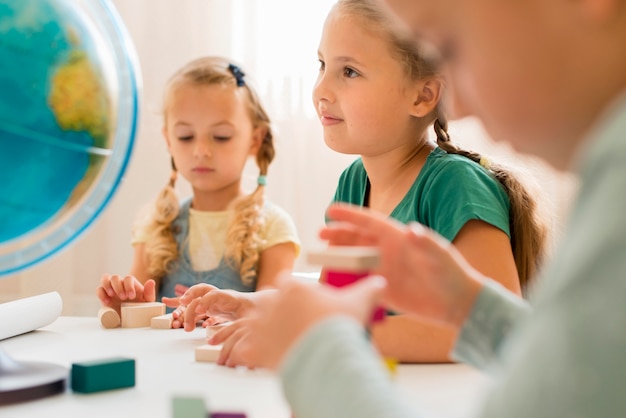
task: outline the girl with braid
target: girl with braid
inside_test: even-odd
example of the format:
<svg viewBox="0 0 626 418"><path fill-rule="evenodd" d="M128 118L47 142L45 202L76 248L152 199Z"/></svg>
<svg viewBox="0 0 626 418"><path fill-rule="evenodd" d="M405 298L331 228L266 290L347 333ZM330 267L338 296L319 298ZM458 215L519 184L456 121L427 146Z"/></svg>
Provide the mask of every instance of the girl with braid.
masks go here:
<svg viewBox="0 0 626 418"><path fill-rule="evenodd" d="M392 22L373 0L339 0L330 12L325 23L318 52L320 64L319 74L313 93L314 104L324 129L324 138L327 145L339 153L361 155L341 174L333 202L343 202L369 208L403 223L418 222L436 231L453 244L473 267L517 294L524 292L543 258L546 229L537 215L533 198L507 170L476 153L464 150L452 143L441 103L444 85L435 61ZM385 320L372 326L372 340L382 354L404 362L446 362L456 336L452 330L403 315L389 315ZM436 141L429 140L428 128L434 126Z"/></svg>
<svg viewBox="0 0 626 418"><path fill-rule="evenodd" d="M203 57L190 62L175 73L169 81L165 94L163 134L171 157L172 167L170 180L158 197L147 220L137 224L133 232L134 260L129 275L103 275L97 294L103 305L118 308L122 301L154 301L157 296L171 308L179 308L179 298L190 287L197 285L205 291L224 289L237 297L245 298L245 293L272 286L279 272L292 269L301 248L293 221L285 211L265 199L266 175L275 154L270 121L256 93L247 82L241 68L220 57ZM259 173L256 189L248 195L242 189L242 173L249 157L255 158ZM191 197L180 202L174 190L175 183L179 175L190 183L193 193ZM180 314L182 307L174 311Z"/></svg>
<svg viewBox="0 0 626 418"><path fill-rule="evenodd" d="M493 278L515 294L522 295L543 259L547 230L537 213L533 198L508 171L479 154L464 150L451 142L441 102L444 84L437 62L404 33L375 0L338 0L327 17L322 33L318 53L320 65L318 78L313 90L313 102L323 127L325 143L338 153L360 155L341 175L333 200L368 208L405 224L417 222L434 230L454 245L472 267L486 276ZM417 319L413 316L389 312L385 320L372 324L370 329L372 341L382 356L406 363L431 363L448 362L457 333L453 328ZM237 349L249 333L252 317L237 320L214 335L208 343L223 345L217 364L256 366L263 353ZM216 298L212 297L194 307L196 314L214 308ZM277 294L274 290L253 294L257 308L264 294ZM435 142L429 140L429 127L434 126ZM193 324L194 318L190 314L184 324ZM326 274L323 268L319 280L324 283Z"/></svg>

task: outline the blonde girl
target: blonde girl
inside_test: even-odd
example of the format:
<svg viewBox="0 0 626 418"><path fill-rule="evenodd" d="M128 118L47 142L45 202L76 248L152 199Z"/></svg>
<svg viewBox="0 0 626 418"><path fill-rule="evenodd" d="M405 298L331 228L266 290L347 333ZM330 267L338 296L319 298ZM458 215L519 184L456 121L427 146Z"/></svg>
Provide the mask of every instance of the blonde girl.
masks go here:
<svg viewBox="0 0 626 418"><path fill-rule="evenodd" d="M248 83L240 67L221 57L204 57L192 61L176 72L168 82L164 100L164 119L163 134L172 160L170 180L157 198L148 219L137 224L133 233L134 259L129 276L104 275L97 293L104 305L114 306L125 300L149 299L154 292L171 306L175 306L179 296L192 286L202 284L208 289L229 289L242 292L249 292L272 286L279 271L291 270L301 247L294 224L288 214L265 198L268 169L275 155L270 120L256 93ZM260 171L255 190L248 194L242 190L242 175L246 162L253 156ZM190 198L180 201L174 190L179 175L189 182L193 193Z"/></svg>

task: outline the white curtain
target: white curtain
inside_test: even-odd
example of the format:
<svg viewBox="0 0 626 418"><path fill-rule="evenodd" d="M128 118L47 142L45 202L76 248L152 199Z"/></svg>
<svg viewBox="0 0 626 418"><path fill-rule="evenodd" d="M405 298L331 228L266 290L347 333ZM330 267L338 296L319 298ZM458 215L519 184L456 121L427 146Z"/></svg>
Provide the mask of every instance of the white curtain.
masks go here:
<svg viewBox="0 0 626 418"><path fill-rule="evenodd" d="M316 271L319 267L306 265L304 253L323 244L317 240L317 232L323 224L325 208L332 197L339 174L355 157L335 153L324 145L320 123L316 118L311 99L311 91L318 70L317 47L324 19L335 0L113 0L136 48L141 67L143 86L138 137L128 171L111 204L90 229L69 248L53 258L25 272L0 280L0 302L54 290L60 291L64 301L63 315L95 315L99 305L94 293L101 275L106 272L123 274L128 271L132 258L132 249L129 242L132 223L139 210L153 199L168 179L169 160L161 133L161 99L165 82L174 71L188 61L202 55L224 55L242 65L248 81L256 87L273 121L277 155L268 175L268 196L272 201L286 209L295 220L303 245L303 254L297 262L297 271ZM514 155L510 150L489 140L476 121L470 119L452 123L450 130L455 139L466 147L487 153L505 162L514 163L545 198L541 204L553 218L555 228L559 227L574 186L570 179L551 170L539 162ZM251 188L258 172L252 163L246 170L246 184ZM178 190L181 196L189 195L189 189L179 180Z"/></svg>

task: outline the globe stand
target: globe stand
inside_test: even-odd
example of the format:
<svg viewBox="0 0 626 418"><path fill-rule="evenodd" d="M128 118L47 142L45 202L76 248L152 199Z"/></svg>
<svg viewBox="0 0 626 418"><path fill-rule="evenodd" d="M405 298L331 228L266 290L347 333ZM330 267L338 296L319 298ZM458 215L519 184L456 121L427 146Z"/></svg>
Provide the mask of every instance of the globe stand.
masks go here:
<svg viewBox="0 0 626 418"><path fill-rule="evenodd" d="M64 392L68 375L68 369L64 367L48 363L32 362L19 362L10 357L5 351L0 348L0 406L5 405L33 400L53 395Z"/></svg>

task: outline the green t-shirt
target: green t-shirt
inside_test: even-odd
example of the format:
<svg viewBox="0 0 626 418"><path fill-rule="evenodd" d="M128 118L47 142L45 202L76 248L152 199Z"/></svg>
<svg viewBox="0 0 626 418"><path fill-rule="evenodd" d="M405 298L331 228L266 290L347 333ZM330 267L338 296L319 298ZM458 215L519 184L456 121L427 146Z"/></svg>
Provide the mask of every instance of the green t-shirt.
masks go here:
<svg viewBox="0 0 626 418"><path fill-rule="evenodd" d="M450 241L454 239L463 226L470 220L481 220L500 229L510 237L509 216L510 202L502 185L487 170L464 156L449 154L439 148L435 148L429 155L424 166L406 195L389 216L403 223L418 222L432 229ZM349 203L364 207L369 181L362 160L358 158L341 174L333 201Z"/></svg>

